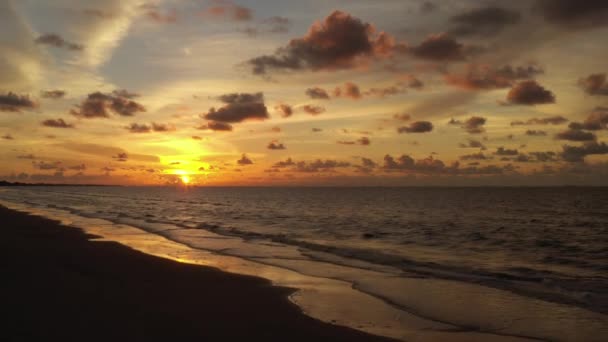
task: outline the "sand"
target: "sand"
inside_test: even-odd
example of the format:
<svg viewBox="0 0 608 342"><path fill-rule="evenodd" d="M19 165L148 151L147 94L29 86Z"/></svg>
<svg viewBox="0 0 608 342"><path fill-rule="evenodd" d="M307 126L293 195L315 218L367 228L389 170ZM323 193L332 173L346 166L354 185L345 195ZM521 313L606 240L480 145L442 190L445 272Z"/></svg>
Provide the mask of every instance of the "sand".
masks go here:
<svg viewBox="0 0 608 342"><path fill-rule="evenodd" d="M62 226L55 221L14 211L0 206L0 247L3 273L1 306L5 316L1 323L0 337L3 341L52 340L75 341L194 341L257 340L274 341L388 341L383 338L316 320L303 314L287 297L294 290L273 286L265 279L226 273L214 268L180 263L141 253L114 242L88 240L92 238L76 228Z"/></svg>

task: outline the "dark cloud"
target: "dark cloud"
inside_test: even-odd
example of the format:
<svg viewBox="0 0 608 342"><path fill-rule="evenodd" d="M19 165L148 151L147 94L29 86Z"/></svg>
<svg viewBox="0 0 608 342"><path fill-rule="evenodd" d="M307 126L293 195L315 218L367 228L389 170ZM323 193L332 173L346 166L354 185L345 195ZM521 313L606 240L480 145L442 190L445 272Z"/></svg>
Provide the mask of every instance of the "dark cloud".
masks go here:
<svg viewBox="0 0 608 342"><path fill-rule="evenodd" d="M525 80L533 78L540 74L544 73L543 69L535 65L523 66L519 66L515 67L510 65L506 65L499 68L495 68L487 65L469 64L464 74L446 73L443 77L447 84L469 90L488 90L506 88L510 87L518 80Z"/></svg>
<svg viewBox="0 0 608 342"><path fill-rule="evenodd" d="M339 144L348 145L360 145L367 146L371 144L371 140L367 137L363 137L353 141L340 141L336 142Z"/></svg>
<svg viewBox="0 0 608 342"><path fill-rule="evenodd" d="M463 122L461 127L471 134L477 134L482 133L486 130L483 127L488 119L482 117L476 116L472 116L464 122Z"/></svg>
<svg viewBox="0 0 608 342"><path fill-rule="evenodd" d="M112 93L115 96L120 97L128 99L133 99L139 97L140 95L136 93L128 91L129 90L123 89L115 89L117 90L113 90Z"/></svg>
<svg viewBox="0 0 608 342"><path fill-rule="evenodd" d="M28 95L19 95L12 92L9 92L5 94L0 94L0 111L9 112L20 112L23 110L31 110L36 108L37 104L30 99Z"/></svg>
<svg viewBox="0 0 608 342"><path fill-rule="evenodd" d="M412 118L411 117L409 114L405 113L400 113L402 114L395 114L393 115L393 119L401 121L408 121Z"/></svg>
<svg viewBox="0 0 608 342"><path fill-rule="evenodd" d="M125 152L120 152L111 158L115 159L120 162L124 162L128 160L128 154Z"/></svg>
<svg viewBox="0 0 608 342"><path fill-rule="evenodd" d="M546 151L548 152L531 152L528 154L532 156L539 162L543 162L556 161L557 153L550 151Z"/></svg>
<svg viewBox="0 0 608 342"><path fill-rule="evenodd" d="M592 95L601 95L608 96L608 83L606 80L606 73L599 73L597 74L592 74L584 78L579 79L578 84L587 94Z"/></svg>
<svg viewBox="0 0 608 342"><path fill-rule="evenodd" d="M277 140L273 140L267 145L267 149L274 150L285 150L286 148L286 147L283 143L279 143Z"/></svg>
<svg viewBox="0 0 608 342"><path fill-rule="evenodd" d="M527 130L525 133L526 135L531 136L545 136L548 134L544 131L540 130Z"/></svg>
<svg viewBox="0 0 608 342"><path fill-rule="evenodd" d="M398 133L422 133L431 132L433 129L433 125L431 122L427 121L415 121L417 122L413 122L408 126L404 126L400 127L397 129Z"/></svg>
<svg viewBox="0 0 608 342"><path fill-rule="evenodd" d="M247 154L242 154L242 156L238 161L237 159L237 164L242 166L247 165L253 164L253 161L249 158L245 155Z"/></svg>
<svg viewBox="0 0 608 342"><path fill-rule="evenodd" d="M325 108L320 106L308 105L304 105L302 108L303 111L311 115L318 115L324 112L325 112Z"/></svg>
<svg viewBox="0 0 608 342"><path fill-rule="evenodd" d="M350 98L356 100L360 99L362 96L359 86L352 82L346 82L342 88L338 87L335 88L333 94L336 97L345 97Z"/></svg>
<svg viewBox="0 0 608 342"><path fill-rule="evenodd" d="M273 167L274 168L284 168L292 166L296 165L295 164L295 162L290 158L288 158L284 161L280 161L274 164Z"/></svg>
<svg viewBox="0 0 608 342"><path fill-rule="evenodd" d="M175 126L174 126L170 124L165 124L152 122L152 127L153 131L158 132L167 132L174 131L176 130Z"/></svg>
<svg viewBox="0 0 608 342"><path fill-rule="evenodd" d="M124 128L128 129L130 133L148 133L151 131L151 127L145 124L142 124L132 123L128 126Z"/></svg>
<svg viewBox="0 0 608 342"><path fill-rule="evenodd" d="M84 49L84 46L79 44L69 42L60 36L51 32L50 34L45 34L37 38L35 41L38 44L48 45L53 46L59 48L65 48L69 50L76 51L80 51Z"/></svg>
<svg viewBox="0 0 608 342"><path fill-rule="evenodd" d="M473 53L475 49L471 49L470 47L466 47L445 33L439 33L441 34L430 35L417 46L413 46L408 48L409 53L418 58L438 62L462 61L468 58L469 55Z"/></svg>
<svg viewBox="0 0 608 342"><path fill-rule="evenodd" d="M32 160L37 158L32 154L28 154L26 155L21 155L17 156L17 159L25 159Z"/></svg>
<svg viewBox="0 0 608 342"><path fill-rule="evenodd" d="M146 110L144 106L130 99L130 98L121 96L116 93L107 94L99 92L95 92L89 94L85 100L81 104L70 110L70 114L83 118L108 118L111 113L123 116L132 116L139 112L145 112Z"/></svg>
<svg viewBox="0 0 608 342"><path fill-rule="evenodd" d="M481 152L476 153L459 156L461 157L458 159L465 160L485 160L489 159L488 157Z"/></svg>
<svg viewBox="0 0 608 342"><path fill-rule="evenodd" d="M537 11L549 22L554 24L559 27L579 29L583 29L599 27L608 25L608 2L601 0L587 0L583 1L575 0L538 0Z"/></svg>
<svg viewBox="0 0 608 342"><path fill-rule="evenodd" d="M535 81L529 80L531 81L523 81L518 83L511 89L507 95L507 103L517 105L529 105L550 104L556 102L555 96L551 91L544 88Z"/></svg>
<svg viewBox="0 0 608 342"><path fill-rule="evenodd" d="M496 7L486 7L484 8L476 8L450 18L453 27L449 32L454 35L458 35L467 36L471 35L488 36L493 36L499 33L504 29L509 26L515 25L521 21L521 14L517 11Z"/></svg>
<svg viewBox="0 0 608 342"><path fill-rule="evenodd" d="M62 90L50 90L48 91L41 91L41 92L40 96L43 98L54 99L58 99L63 98L66 94L66 92Z"/></svg>
<svg viewBox="0 0 608 342"><path fill-rule="evenodd" d="M541 118L533 118L529 119L526 121L515 121L511 122L511 126L524 125L557 125L565 123L570 121L562 116L555 115L557 116L552 116Z"/></svg>
<svg viewBox="0 0 608 342"><path fill-rule="evenodd" d="M555 135L555 138L559 140L580 141L589 141L596 140L596 135L592 133L581 130L575 129L570 129L560 132Z"/></svg>
<svg viewBox="0 0 608 342"><path fill-rule="evenodd" d="M231 131L233 130L233 126L231 124L223 122L214 121L210 121L198 127L198 129L202 130L223 131Z"/></svg>
<svg viewBox="0 0 608 342"><path fill-rule="evenodd" d="M13 136L9 134L6 134L1 137L1 138L5 140L14 140L14 137Z"/></svg>
<svg viewBox="0 0 608 342"><path fill-rule="evenodd" d="M324 131L320 128L312 128L312 132L319 132Z"/></svg>
<svg viewBox="0 0 608 342"><path fill-rule="evenodd" d="M499 147L494 154L501 156L515 156L519 154L519 153L517 149L506 149L503 147Z"/></svg>
<svg viewBox="0 0 608 342"><path fill-rule="evenodd" d="M264 120L270 118L267 109L264 103L263 93L259 92L260 93L236 93L226 94L219 97L219 100L225 103L225 105L217 109L212 107L208 113L202 115L203 118L208 120L229 123L237 123L249 120Z"/></svg>
<svg viewBox="0 0 608 342"><path fill-rule="evenodd" d="M284 104L280 104L276 106L275 105L275 110L278 111L281 116L281 117L286 118L291 116L292 114L293 116L293 109L290 105Z"/></svg>
<svg viewBox="0 0 608 342"><path fill-rule="evenodd" d="M481 142L477 140L471 139L469 139L467 143L463 143L459 144L459 147L462 148L479 148L483 150L487 149L486 148L485 145Z"/></svg>
<svg viewBox="0 0 608 342"><path fill-rule="evenodd" d="M608 129L608 107L596 107L588 116L582 123L578 122L572 122L569 126L569 128L574 129L597 130Z"/></svg>
<svg viewBox="0 0 608 342"><path fill-rule="evenodd" d="M55 162L33 161L32 163L33 167L42 170L62 170L61 164L63 164L59 161Z"/></svg>
<svg viewBox="0 0 608 342"><path fill-rule="evenodd" d="M235 4L230 1L217 1L217 5L212 6L204 10L202 14L205 16L235 21L249 21L253 18L253 14L251 9L246 7L240 6Z"/></svg>
<svg viewBox="0 0 608 342"><path fill-rule="evenodd" d="M329 99L330 97L327 91L324 89L317 87L312 87L314 88L309 88L305 91L306 95L313 99Z"/></svg>
<svg viewBox="0 0 608 342"><path fill-rule="evenodd" d="M263 21L263 24L269 26L268 31L274 33L284 33L288 32L291 26L291 22L288 18L284 17L277 16L273 16L273 17L268 18Z"/></svg>
<svg viewBox="0 0 608 342"><path fill-rule="evenodd" d="M410 171L428 173L440 173L446 171L446 165L441 160L430 157L423 159L415 160L408 155L403 155L396 159L391 156L387 154L384 158L384 163L383 168L387 170Z"/></svg>
<svg viewBox="0 0 608 342"><path fill-rule="evenodd" d="M192 136L192 139L197 140L201 140L203 139L199 136Z"/></svg>
<svg viewBox="0 0 608 342"><path fill-rule="evenodd" d="M82 171L86 170L86 166L85 164L81 164L79 165L75 165L67 167L67 169L72 170L78 171Z"/></svg>
<svg viewBox="0 0 608 342"><path fill-rule="evenodd" d="M572 162L583 162L586 156L593 155L608 154L608 145L603 142L599 143L595 141L586 142L581 146L576 146L564 145L562 150L561 156L565 161Z"/></svg>
<svg viewBox="0 0 608 342"><path fill-rule="evenodd" d="M57 119L49 119L42 121L42 125L44 126L58 128L74 128L74 125L66 122L62 119L61 118Z"/></svg>
<svg viewBox="0 0 608 342"><path fill-rule="evenodd" d="M438 6L434 3L430 1L424 1L420 6L420 12L423 14L429 14L438 10Z"/></svg>
<svg viewBox="0 0 608 342"><path fill-rule="evenodd" d="M353 68L367 62L371 59L388 57L394 49L394 39L384 32L377 33L373 25L365 23L349 14L339 11L334 11L321 22L315 22L304 37L292 39L286 46L280 48L272 55L265 55L250 59L247 63L251 66L253 74L265 74L270 70L332 70Z"/></svg>

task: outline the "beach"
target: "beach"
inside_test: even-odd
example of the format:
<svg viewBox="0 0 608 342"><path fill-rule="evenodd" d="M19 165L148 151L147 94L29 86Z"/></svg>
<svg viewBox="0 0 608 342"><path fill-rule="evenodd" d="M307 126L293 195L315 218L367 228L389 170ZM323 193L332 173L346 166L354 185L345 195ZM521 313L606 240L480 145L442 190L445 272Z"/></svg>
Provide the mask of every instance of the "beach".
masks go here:
<svg viewBox="0 0 608 342"><path fill-rule="evenodd" d="M304 341L321 340L344 341L382 341L387 339L366 334L362 332L322 322L306 316L287 299L292 289L273 286L265 279L226 273L214 268L181 263L141 253L114 242L88 240L93 237L76 228L63 226L54 221L13 211L0 206L2 264L6 275L3 281L3 309L6 315L3 321L2 337L3 341L48 340L85 340L89 341L126 340L277 340Z"/></svg>

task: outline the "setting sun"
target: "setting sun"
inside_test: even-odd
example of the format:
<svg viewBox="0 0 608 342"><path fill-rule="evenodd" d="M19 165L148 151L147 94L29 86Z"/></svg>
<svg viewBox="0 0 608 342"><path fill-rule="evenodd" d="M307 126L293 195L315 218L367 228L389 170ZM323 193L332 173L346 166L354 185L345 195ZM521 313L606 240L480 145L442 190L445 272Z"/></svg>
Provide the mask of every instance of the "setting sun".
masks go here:
<svg viewBox="0 0 608 342"><path fill-rule="evenodd" d="M190 182L190 177L186 175L182 175L180 178L182 182L184 185L188 185Z"/></svg>

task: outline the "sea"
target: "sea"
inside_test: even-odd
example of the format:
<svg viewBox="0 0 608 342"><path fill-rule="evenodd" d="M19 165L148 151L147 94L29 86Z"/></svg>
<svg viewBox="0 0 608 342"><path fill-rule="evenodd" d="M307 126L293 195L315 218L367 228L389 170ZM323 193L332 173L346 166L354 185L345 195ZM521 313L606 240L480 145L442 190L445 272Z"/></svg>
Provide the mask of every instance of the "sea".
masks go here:
<svg viewBox="0 0 608 342"><path fill-rule="evenodd" d="M102 240L116 241L141 251L179 261L211 266L230 272L260 276L271 280L274 284L296 289L289 298L307 314L325 321L403 340L438 340L489 341L498 340L605 341L608 337L608 188L576 187L534 188L490 187L464 188L412 187L187 187L30 186L0 188L0 205L56 219L96 235ZM4 230L10 228L8 223L0 223Z"/></svg>

